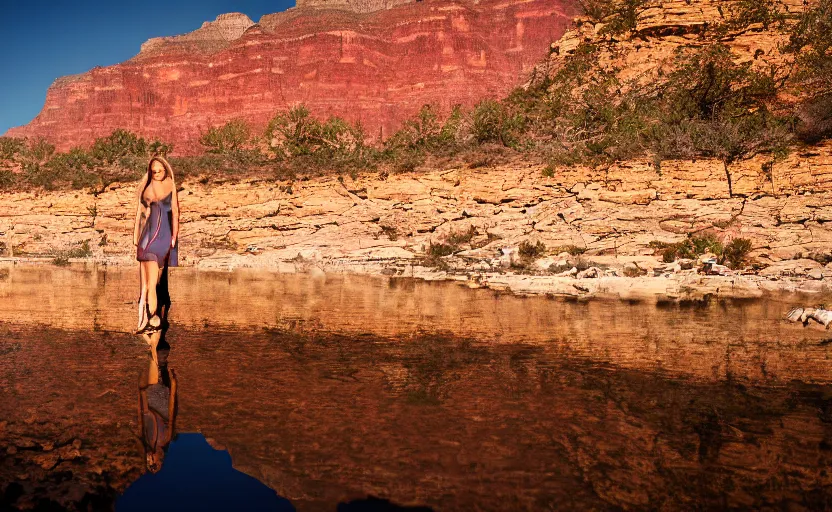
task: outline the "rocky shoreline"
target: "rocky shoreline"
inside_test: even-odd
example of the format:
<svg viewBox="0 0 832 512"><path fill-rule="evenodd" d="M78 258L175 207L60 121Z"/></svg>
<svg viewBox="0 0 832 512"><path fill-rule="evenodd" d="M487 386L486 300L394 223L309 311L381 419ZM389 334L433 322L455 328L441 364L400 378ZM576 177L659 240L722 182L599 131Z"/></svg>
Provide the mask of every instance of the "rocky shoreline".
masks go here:
<svg viewBox="0 0 832 512"><path fill-rule="evenodd" d="M241 269L293 274L307 274L315 279L330 274L350 274L384 278L417 279L427 281L450 281L469 288L482 288L524 296L540 295L555 298L578 300L621 300L654 302L696 300L715 298L734 299L751 299L774 295L793 294L806 295L811 302L816 297L821 300L831 292L832 266L822 267L822 278L818 279L806 276L770 277L755 275L704 275L693 270L678 272L664 272L664 266L659 264L652 269L654 275L629 277L616 270L593 268L579 272L575 268L560 275L520 274L512 272L468 272L440 270L406 260L386 259L346 260L323 260L256 258L231 254L202 259L190 268L200 271L230 272ZM107 267L126 268L136 264L130 258L70 258L69 263L75 266L98 265ZM53 260L48 258L0 258L0 278L4 265L53 265ZM646 266L646 258L639 258L640 263Z"/></svg>
<svg viewBox="0 0 832 512"><path fill-rule="evenodd" d="M344 273L458 281L468 286L554 296L680 299L706 296L755 297L770 292L827 293L832 270L832 144L828 143L773 163L761 158L737 162L726 171L721 161L665 161L659 170L648 161L623 162L608 168L569 167L553 169L523 160L481 167L465 166L420 170L407 174L303 178L290 181L251 179L222 182L196 177L178 185L182 210L180 265L207 270L260 269L279 272ZM133 265L132 226L135 185L115 183L96 196L85 191L25 191L0 193L0 258L7 262L94 262L107 265ZM751 245L744 264L735 270L722 269L723 275L702 275L703 260L664 263L656 244L673 244L704 233L724 243L741 238Z"/></svg>

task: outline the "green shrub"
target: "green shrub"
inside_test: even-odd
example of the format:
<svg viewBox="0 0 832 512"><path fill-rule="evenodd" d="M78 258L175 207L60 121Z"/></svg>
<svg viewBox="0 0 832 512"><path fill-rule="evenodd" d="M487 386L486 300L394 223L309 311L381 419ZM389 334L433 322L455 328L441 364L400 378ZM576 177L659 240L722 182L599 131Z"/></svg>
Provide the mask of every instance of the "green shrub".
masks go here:
<svg viewBox="0 0 832 512"><path fill-rule="evenodd" d="M133 133L123 129L116 129L109 136L97 138L93 144L89 153L92 158L103 164L112 164L117 162L125 156L146 156L148 152L148 144L144 139Z"/></svg>
<svg viewBox="0 0 832 512"><path fill-rule="evenodd" d="M445 239L446 243L452 246L458 246L464 244L470 243L471 241L478 233L477 229L473 226L469 226L467 230L457 232L453 231L448 234Z"/></svg>
<svg viewBox="0 0 832 512"><path fill-rule="evenodd" d="M206 132L201 135L199 142L206 147L209 153L222 154L226 154L243 149L245 145L249 143L251 138L251 129L247 122L241 119L234 119L219 127L212 127Z"/></svg>
<svg viewBox="0 0 832 512"><path fill-rule="evenodd" d="M453 245L446 243L441 242L436 244L430 243L427 249L427 254L432 257L439 257L448 256L453 254L459 249L458 246Z"/></svg>
<svg viewBox="0 0 832 512"><path fill-rule="evenodd" d="M719 37L725 37L730 31L742 31L756 24L760 24L766 30L775 25L782 29L785 25L786 17L782 3L778 0L736 0L725 5L727 12L724 12L726 21L714 27L715 34Z"/></svg>
<svg viewBox="0 0 832 512"><path fill-rule="evenodd" d="M99 183L99 176L95 169L95 161L90 153L79 147L74 147L69 152L55 154L45 165L40 167L40 175L31 177L29 181L36 185L40 185L47 189L55 189L60 182L69 182L75 188L92 187Z"/></svg>
<svg viewBox="0 0 832 512"><path fill-rule="evenodd" d="M798 124L796 128L797 134L804 142L814 143L824 138L832 136L832 0L818 0L805 10L791 30L789 42L783 51L794 55L796 68L790 79L801 99L797 109Z"/></svg>
<svg viewBox="0 0 832 512"><path fill-rule="evenodd" d="M528 241L523 241L519 244L518 251L519 255L523 258L528 259L532 259L537 258L545 254L546 250L546 245L539 241L533 244Z"/></svg>
<svg viewBox="0 0 832 512"><path fill-rule="evenodd" d="M87 258L93 255L89 244L90 240L83 240L78 246L65 250L51 250L50 252L53 257L52 263L58 266L65 266L69 264L69 258Z"/></svg>
<svg viewBox="0 0 832 512"><path fill-rule="evenodd" d="M171 153L172 153L174 146L172 143L165 143L158 140L154 140L153 142L148 145L148 154L152 156L153 155L157 155L166 156Z"/></svg>
<svg viewBox="0 0 832 512"><path fill-rule="evenodd" d="M354 173L359 170L374 169L378 151L365 144L365 134L360 123L352 124L338 117L331 117L324 122L314 118L305 106L297 106L286 112L275 115L269 123L264 134L269 149L279 161L283 162L284 169L294 173L306 173L310 170L344 172Z"/></svg>
<svg viewBox="0 0 832 512"><path fill-rule="evenodd" d="M50 158L55 152L55 146L51 144L43 138L40 137L30 141L26 156L38 162L42 162Z"/></svg>
<svg viewBox="0 0 832 512"><path fill-rule="evenodd" d="M0 160L14 160L16 156L25 152L26 150L26 140L21 138L8 137L4 136L0 138Z"/></svg>
<svg viewBox="0 0 832 512"><path fill-rule="evenodd" d="M478 143L496 143L508 147L517 147L525 125L523 117L507 108L503 103L490 99L485 99L477 104L471 114L471 131L474 138Z"/></svg>
<svg viewBox="0 0 832 512"><path fill-rule="evenodd" d="M724 249L723 249L721 261L732 269L739 269L746 261L748 253L752 250L752 244L750 240L742 238L735 238L725 245Z"/></svg>
<svg viewBox="0 0 832 512"><path fill-rule="evenodd" d="M601 33L609 34L614 36L628 31L635 30L638 20L638 15L647 0L612 0L608 2L611 4L609 8L611 12L608 16L612 16L607 20L607 24L602 29Z"/></svg>
<svg viewBox="0 0 832 512"><path fill-rule="evenodd" d="M17 181L15 173L11 171L3 169L0 169L0 189L6 189L11 188L15 185Z"/></svg>
<svg viewBox="0 0 832 512"><path fill-rule="evenodd" d="M437 151L445 149L453 149L457 142L458 133L462 122L463 113L460 106L455 106L443 124L439 119L438 109L432 105L424 105L416 115L403 122L402 127L385 142L385 147L396 150L432 150Z"/></svg>
<svg viewBox="0 0 832 512"><path fill-rule="evenodd" d="M722 244L714 234L710 233L705 233L698 235L693 235L689 234L685 240L674 243L668 243L656 241L650 242L649 246L657 251L657 253L662 255L662 258L665 263L670 263L678 259L695 259L708 251L718 257L722 255L724 249Z"/></svg>
<svg viewBox="0 0 832 512"><path fill-rule="evenodd" d="M572 256L578 256L585 253L587 249L573 245L566 245L562 246L557 246L552 248L551 251L552 254L560 254L565 252Z"/></svg>

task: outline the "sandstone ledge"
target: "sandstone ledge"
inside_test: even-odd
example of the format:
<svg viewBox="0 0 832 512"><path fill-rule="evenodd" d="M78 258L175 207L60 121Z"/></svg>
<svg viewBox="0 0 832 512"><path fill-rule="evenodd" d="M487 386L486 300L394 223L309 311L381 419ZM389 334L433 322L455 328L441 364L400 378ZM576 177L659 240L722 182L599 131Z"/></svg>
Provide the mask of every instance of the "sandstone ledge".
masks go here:
<svg viewBox="0 0 832 512"><path fill-rule="evenodd" d="M710 293L720 296L755 296L770 290L823 291L832 276L832 267L806 258L810 255L832 258L832 144L827 143L793 155L764 171L764 158L739 162L729 168L735 186L730 195L722 163L707 160L664 162L660 171L649 162L629 161L603 169L576 167L556 169L553 176L543 176L543 166L524 160L488 168L453 167L383 177L368 173L354 178L321 177L289 182L250 180L234 183L207 183L184 181L179 190L182 213L180 264L205 269L261 268L280 271L343 272L434 279L455 279L473 286L510 289L514 292L578 296L662 296L682 298ZM76 248L86 241L91 261L132 265L133 184L114 184L96 197L83 191L0 193L0 256L25 261ZM654 241L675 242L704 229L716 233L721 239L746 238L752 242L751 258L762 268L759 275L703 276L676 268L665 268L649 244ZM553 264L562 271L563 249L572 247L585 252L581 266L606 269L595 278L557 277ZM475 233L453 256L442 258L438 267L424 263L427 248L458 233ZM549 253L523 269L523 276L511 265L521 242L543 243ZM641 278L622 278L624 265L636 265Z"/></svg>

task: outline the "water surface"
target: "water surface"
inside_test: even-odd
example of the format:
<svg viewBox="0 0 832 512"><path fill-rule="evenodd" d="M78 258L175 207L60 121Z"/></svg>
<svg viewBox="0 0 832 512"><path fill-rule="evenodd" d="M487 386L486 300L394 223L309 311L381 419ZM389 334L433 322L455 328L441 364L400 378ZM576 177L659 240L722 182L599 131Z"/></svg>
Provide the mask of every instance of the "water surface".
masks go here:
<svg viewBox="0 0 832 512"><path fill-rule="evenodd" d="M489 510L773 508L819 509L829 504L832 454L832 382L827 331L782 322L782 313L804 297L773 297L762 300L663 304L521 298L449 284L336 276L322 278L249 272L208 274L178 268L171 273L170 362L179 377L177 431L201 433L215 452L228 451L234 469L260 481L299 510L335 510L339 504L373 495L401 506L424 506L439 510ZM77 508L107 508L145 473L142 449L136 435L136 378L149 357L146 343L127 332L135 323L136 273L122 270L9 267L0 277L0 392L0 490L5 503L24 508L51 502Z"/></svg>

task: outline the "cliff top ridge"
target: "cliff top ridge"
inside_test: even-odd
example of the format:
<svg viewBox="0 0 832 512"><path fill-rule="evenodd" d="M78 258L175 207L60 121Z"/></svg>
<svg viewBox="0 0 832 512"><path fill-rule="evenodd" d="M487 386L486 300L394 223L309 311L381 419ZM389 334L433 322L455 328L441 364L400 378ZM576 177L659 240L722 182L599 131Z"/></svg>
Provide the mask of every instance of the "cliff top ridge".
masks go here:
<svg viewBox="0 0 832 512"><path fill-rule="evenodd" d="M366 13L393 8L399 5L413 3L420 0L297 0L296 4L298 8L329 9L345 10L360 13Z"/></svg>

